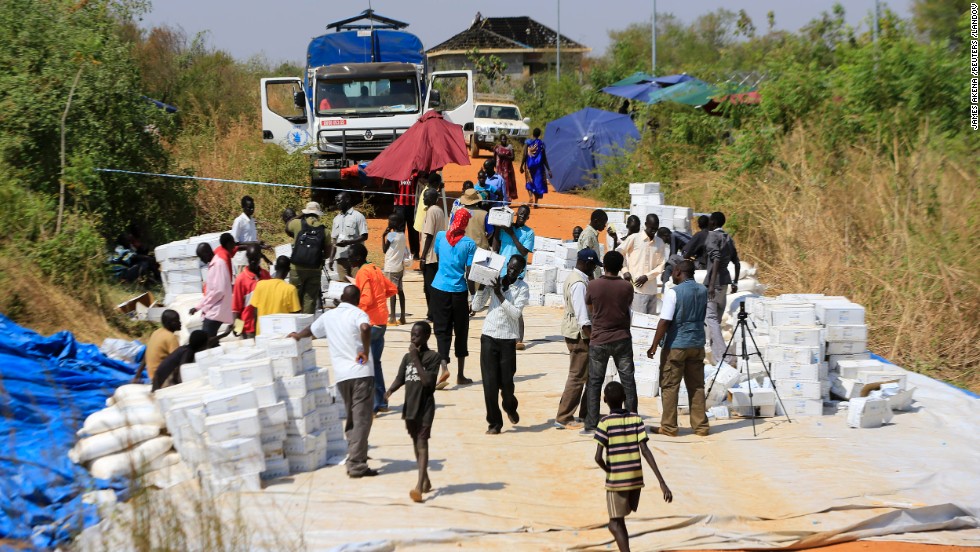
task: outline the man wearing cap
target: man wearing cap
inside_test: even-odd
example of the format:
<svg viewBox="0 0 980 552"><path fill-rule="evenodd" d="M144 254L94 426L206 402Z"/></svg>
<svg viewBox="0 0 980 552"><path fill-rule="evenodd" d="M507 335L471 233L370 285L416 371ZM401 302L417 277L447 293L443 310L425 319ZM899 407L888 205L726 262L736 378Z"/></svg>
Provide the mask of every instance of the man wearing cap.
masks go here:
<svg viewBox="0 0 980 552"><path fill-rule="evenodd" d="M569 372L555 419L555 427L559 429L581 429L584 425L573 417L577 408L581 419L586 419L588 402L584 393L588 377L589 357L589 344L592 325L589 311L586 305L586 295L588 284L596 268L602 266L596 252L591 249L582 249L578 254L575 269L566 279L563 290L564 300L564 314L561 325L561 332L564 337L569 353Z"/></svg>
<svg viewBox="0 0 980 552"><path fill-rule="evenodd" d="M336 259L338 276L342 281L346 281L346 277L351 274L351 268L348 260L350 246L356 243L365 243L368 238L368 229L365 217L353 208L353 202L349 194L345 192L337 194L336 202L340 213L334 217L331 233L331 237L335 246L330 256L329 267L332 271Z"/></svg>
<svg viewBox="0 0 980 552"><path fill-rule="evenodd" d="M290 273L290 282L295 286L302 304L302 312L306 314L313 314L322 294L321 275L324 262L331 254L331 239L324 226L321 219L323 213L319 203L310 201L303 210L301 216L290 221L287 225L287 230L297 237L293 247L292 266ZM318 254L301 256L299 252L303 243L315 243L322 240L322 246Z"/></svg>

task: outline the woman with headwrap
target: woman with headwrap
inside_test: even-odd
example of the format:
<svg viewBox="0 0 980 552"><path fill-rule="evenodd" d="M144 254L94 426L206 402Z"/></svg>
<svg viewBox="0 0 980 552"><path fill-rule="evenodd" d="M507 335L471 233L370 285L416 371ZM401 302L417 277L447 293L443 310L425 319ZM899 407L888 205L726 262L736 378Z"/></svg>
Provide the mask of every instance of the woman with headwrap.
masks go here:
<svg viewBox="0 0 980 552"><path fill-rule="evenodd" d="M434 244L434 250L439 260L439 267L431 286L430 309L432 316L438 351L447 365L450 361L449 350L455 333L455 354L458 363L457 374L457 385L468 385L473 381L464 376L465 359L468 355L467 343L469 324L469 306L466 279L468 268L472 263L477 246L473 240L465 235L471 215L467 209L459 209L450 223L449 230L437 233ZM441 380L437 388L445 387L447 382Z"/></svg>

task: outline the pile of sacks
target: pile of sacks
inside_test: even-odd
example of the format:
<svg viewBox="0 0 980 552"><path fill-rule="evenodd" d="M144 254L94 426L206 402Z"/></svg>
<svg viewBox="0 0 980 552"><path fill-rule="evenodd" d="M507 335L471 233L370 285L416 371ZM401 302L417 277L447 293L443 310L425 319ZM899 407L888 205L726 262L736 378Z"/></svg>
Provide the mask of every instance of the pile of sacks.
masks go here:
<svg viewBox="0 0 980 552"><path fill-rule="evenodd" d="M313 321L312 315L267 315L259 318L262 335L253 340L235 340L197 354L194 362L181 368L182 383L156 392L156 399L180 457L217 492L230 489L258 490L261 479L273 479L295 473L311 471L328 464L329 458L346 454L342 420L343 410L330 383L328 368L318 367L310 338L298 340L281 337L309 326Z"/></svg>
<svg viewBox="0 0 980 552"><path fill-rule="evenodd" d="M150 477L180 462L180 457L172 451L173 441L170 436L162 435L165 421L150 393L150 385L129 384L119 387L107 401L107 407L88 416L77 433L80 438L68 453L70 460L85 467L95 478L106 479L144 475Z"/></svg>

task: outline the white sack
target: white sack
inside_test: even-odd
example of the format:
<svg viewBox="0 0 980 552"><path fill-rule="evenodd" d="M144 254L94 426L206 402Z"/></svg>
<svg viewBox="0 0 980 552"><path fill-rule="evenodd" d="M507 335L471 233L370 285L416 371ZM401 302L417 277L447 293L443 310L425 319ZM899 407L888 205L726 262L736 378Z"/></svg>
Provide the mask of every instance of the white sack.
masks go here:
<svg viewBox="0 0 980 552"><path fill-rule="evenodd" d="M85 462L121 451L133 445L156 437L162 429L158 426L148 425L136 425L119 428L81 439L68 453L69 458L76 464Z"/></svg>
<svg viewBox="0 0 980 552"><path fill-rule="evenodd" d="M85 421L82 427L76 434L81 437L90 436L126 426L141 425L154 425L162 427L166 424L155 403L149 401L145 403L122 407L114 405L91 414Z"/></svg>
<svg viewBox="0 0 980 552"><path fill-rule="evenodd" d="M126 451L99 458L90 465L90 472L96 479L110 479L115 477L128 475L139 470L171 449L173 444L172 438L168 436L160 436L141 443Z"/></svg>

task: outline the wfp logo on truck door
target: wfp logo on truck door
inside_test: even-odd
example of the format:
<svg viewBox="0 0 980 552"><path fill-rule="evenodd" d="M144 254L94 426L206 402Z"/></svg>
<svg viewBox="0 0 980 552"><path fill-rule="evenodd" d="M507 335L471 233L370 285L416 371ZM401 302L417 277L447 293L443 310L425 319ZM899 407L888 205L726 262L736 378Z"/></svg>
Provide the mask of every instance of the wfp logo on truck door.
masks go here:
<svg viewBox="0 0 980 552"><path fill-rule="evenodd" d="M307 145L310 141L310 135L306 130L295 128L290 131L287 136L287 141L290 146L298 148Z"/></svg>

